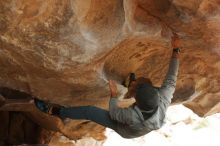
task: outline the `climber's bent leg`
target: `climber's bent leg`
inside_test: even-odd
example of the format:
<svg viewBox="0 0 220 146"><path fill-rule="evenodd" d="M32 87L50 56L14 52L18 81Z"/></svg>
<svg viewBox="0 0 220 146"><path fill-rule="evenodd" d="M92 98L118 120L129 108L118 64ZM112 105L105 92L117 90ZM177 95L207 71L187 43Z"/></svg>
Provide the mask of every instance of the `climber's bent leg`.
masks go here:
<svg viewBox="0 0 220 146"><path fill-rule="evenodd" d="M60 109L59 116L62 118L67 118L83 120L90 120L99 124L106 127L110 128L114 130L116 130L117 124L117 122L111 119L108 111L94 106L80 106L76 107L71 107L67 108L63 107Z"/></svg>

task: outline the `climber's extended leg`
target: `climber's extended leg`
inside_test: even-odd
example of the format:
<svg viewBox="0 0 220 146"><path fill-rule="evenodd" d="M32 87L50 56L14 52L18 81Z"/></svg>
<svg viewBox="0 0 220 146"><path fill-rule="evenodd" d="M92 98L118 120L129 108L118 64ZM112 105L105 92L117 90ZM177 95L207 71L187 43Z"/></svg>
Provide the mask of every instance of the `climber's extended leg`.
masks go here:
<svg viewBox="0 0 220 146"><path fill-rule="evenodd" d="M58 116L62 119L67 118L82 120L90 120L99 124L106 127L116 130L117 122L111 119L108 111L94 106L80 106L74 107L52 106L54 105L41 100L35 98L35 104L37 108L41 111L45 113L50 114L57 116Z"/></svg>
<svg viewBox="0 0 220 146"><path fill-rule="evenodd" d="M83 120L90 120L99 124L106 127L110 128L114 130L116 130L117 122L111 119L108 111L94 106L79 106L77 107L71 107L67 108L63 107L60 108L59 116L62 118L67 118Z"/></svg>

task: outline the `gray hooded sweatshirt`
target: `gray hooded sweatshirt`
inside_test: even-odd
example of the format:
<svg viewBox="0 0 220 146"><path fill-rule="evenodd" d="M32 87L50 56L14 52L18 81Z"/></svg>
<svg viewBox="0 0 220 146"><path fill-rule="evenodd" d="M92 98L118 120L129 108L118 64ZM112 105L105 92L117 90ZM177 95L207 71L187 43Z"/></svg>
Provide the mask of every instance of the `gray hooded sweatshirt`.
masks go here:
<svg viewBox="0 0 220 146"><path fill-rule="evenodd" d="M172 58L170 62L169 68L166 76L164 81L163 82L161 87L157 89L158 91L160 101L156 112L149 118L145 120L142 114L142 112L147 112L142 110L137 106L135 105L130 106L127 108L121 108L117 106L118 99L116 98L111 98L109 104L109 109L110 115L112 119L118 121L116 132L120 134L122 137L127 138L134 138L142 136L152 131L153 130L159 129L164 123L166 112L167 109L171 102L175 89L177 77L179 65L179 60L176 58Z"/></svg>

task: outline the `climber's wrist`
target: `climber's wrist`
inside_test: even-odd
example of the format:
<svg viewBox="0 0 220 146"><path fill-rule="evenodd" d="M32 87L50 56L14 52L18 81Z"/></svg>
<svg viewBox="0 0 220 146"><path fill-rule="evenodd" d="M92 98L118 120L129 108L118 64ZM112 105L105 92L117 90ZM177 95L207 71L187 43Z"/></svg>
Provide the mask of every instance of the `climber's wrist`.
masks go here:
<svg viewBox="0 0 220 146"><path fill-rule="evenodd" d="M175 47L174 49L173 47L173 52L180 53L181 49L179 47Z"/></svg>
<svg viewBox="0 0 220 146"><path fill-rule="evenodd" d="M119 96L116 94L111 94L111 98L117 98Z"/></svg>
<svg viewBox="0 0 220 146"><path fill-rule="evenodd" d="M112 98L114 98L118 96L118 92L116 90L112 89L110 92L111 99Z"/></svg>
<svg viewBox="0 0 220 146"><path fill-rule="evenodd" d="M180 50L180 48L173 48L173 51L172 58L179 58Z"/></svg>

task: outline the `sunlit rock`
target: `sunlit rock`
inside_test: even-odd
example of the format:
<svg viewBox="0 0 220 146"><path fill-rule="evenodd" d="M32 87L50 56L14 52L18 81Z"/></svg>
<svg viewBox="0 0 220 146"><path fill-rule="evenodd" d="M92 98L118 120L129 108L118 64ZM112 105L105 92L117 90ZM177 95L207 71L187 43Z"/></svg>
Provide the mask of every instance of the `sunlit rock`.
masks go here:
<svg viewBox="0 0 220 146"><path fill-rule="evenodd" d="M15 1L5 0L0 2L0 86L19 90L42 99L55 103L67 106L88 105L94 105L108 109L109 94L107 80L111 78L117 80L120 84L130 72L134 72L139 76L149 77L153 82L155 86L160 86L165 76L171 53L170 38L173 32L178 33L183 43L180 61L180 68L176 92L173 102L178 103L184 102L185 105L201 116L207 113L214 113L219 112L220 76L220 4L219 0L192 0L183 1L179 0L77 0L55 0L51 1L35 0L23 0ZM82 124L82 133L71 131L77 125L74 121L56 125L58 129L65 129L65 134L72 138L78 138L84 135L91 135L99 139L104 139L102 131L105 128L99 127L99 133L93 134L94 123ZM36 117L36 110L31 116ZM51 119L48 117L44 119Z"/></svg>

